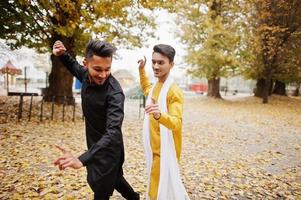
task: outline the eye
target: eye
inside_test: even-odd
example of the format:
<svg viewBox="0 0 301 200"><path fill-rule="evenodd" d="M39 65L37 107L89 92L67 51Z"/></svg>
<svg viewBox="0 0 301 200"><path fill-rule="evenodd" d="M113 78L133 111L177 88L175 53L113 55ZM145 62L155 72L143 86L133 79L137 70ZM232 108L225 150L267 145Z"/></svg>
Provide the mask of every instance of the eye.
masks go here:
<svg viewBox="0 0 301 200"><path fill-rule="evenodd" d="M152 64L155 65L156 63L156 61L152 61Z"/></svg>
<svg viewBox="0 0 301 200"><path fill-rule="evenodd" d="M158 61L159 66L160 65L163 65L164 63L164 61Z"/></svg>

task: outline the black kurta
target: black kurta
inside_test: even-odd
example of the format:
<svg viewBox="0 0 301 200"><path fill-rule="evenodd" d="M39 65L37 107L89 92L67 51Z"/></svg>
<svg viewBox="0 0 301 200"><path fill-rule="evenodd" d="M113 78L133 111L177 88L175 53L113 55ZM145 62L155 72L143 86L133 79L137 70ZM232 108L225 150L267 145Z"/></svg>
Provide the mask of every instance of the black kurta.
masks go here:
<svg viewBox="0 0 301 200"><path fill-rule="evenodd" d="M83 113L85 117L86 135L88 150L79 157L79 159L87 169L87 179L89 184L93 191L106 196L112 195L116 183L122 175L122 167L124 160L124 149L121 129L124 115L123 111L125 98L121 87L117 80L111 75L108 78L103 85L97 85L90 82L88 75L88 71L67 53L66 53L60 56L60 60L75 77L82 82L81 96Z"/></svg>

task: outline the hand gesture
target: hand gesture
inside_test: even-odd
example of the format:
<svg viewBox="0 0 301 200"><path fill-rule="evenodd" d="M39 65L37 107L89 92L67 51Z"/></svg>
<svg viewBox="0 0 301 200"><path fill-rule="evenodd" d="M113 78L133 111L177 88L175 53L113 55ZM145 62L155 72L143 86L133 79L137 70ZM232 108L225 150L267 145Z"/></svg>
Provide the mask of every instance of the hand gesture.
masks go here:
<svg viewBox="0 0 301 200"><path fill-rule="evenodd" d="M61 41L57 40L54 44L53 46L53 50L52 51L55 56L59 56L63 54L66 50L65 46L64 45Z"/></svg>
<svg viewBox="0 0 301 200"><path fill-rule="evenodd" d="M62 151L63 155L56 160L54 161L54 165L59 167L60 170L63 170L69 167L74 169L78 169L82 167L83 165L79 159L75 157L68 151L62 147L57 145L55 145L58 149Z"/></svg>
<svg viewBox="0 0 301 200"><path fill-rule="evenodd" d="M153 98L150 100L152 100L150 105L147 105L145 108L145 112L148 114L152 114L154 118L158 120L159 119L161 115L161 111L160 111L158 103Z"/></svg>
<svg viewBox="0 0 301 200"><path fill-rule="evenodd" d="M144 59L142 59L138 60L139 68L144 68L147 60L146 61L146 57L144 55Z"/></svg>

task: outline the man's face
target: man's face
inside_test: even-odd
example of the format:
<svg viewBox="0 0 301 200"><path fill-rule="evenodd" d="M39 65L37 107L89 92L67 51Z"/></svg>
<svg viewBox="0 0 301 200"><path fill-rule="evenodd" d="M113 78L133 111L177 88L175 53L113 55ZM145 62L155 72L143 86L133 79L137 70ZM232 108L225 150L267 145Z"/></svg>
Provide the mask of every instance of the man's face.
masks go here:
<svg viewBox="0 0 301 200"><path fill-rule="evenodd" d="M171 68L173 67L173 62L170 62L168 58L168 57L165 56L159 53L155 52L152 55L152 66L154 74L155 77L159 79L159 81L165 81L165 80L167 77Z"/></svg>
<svg viewBox="0 0 301 200"><path fill-rule="evenodd" d="M97 85L102 85L106 80L109 76L111 71L112 58L110 57L102 57L95 55L91 56L93 57L87 58L85 59L84 63L85 67L87 67L90 77Z"/></svg>

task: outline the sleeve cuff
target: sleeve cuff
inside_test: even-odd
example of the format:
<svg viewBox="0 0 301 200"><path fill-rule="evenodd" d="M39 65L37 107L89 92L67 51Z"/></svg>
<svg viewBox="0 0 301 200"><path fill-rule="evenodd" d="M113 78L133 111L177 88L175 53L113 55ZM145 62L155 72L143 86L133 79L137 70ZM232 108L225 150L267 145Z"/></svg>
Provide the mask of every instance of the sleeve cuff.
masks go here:
<svg viewBox="0 0 301 200"><path fill-rule="evenodd" d="M139 72L140 78L145 79L146 77L146 73L144 67L143 69L139 69Z"/></svg>
<svg viewBox="0 0 301 200"><path fill-rule="evenodd" d="M68 53L66 52L65 51L62 55L58 56L60 60L61 59L66 59L68 57Z"/></svg>
<svg viewBox="0 0 301 200"><path fill-rule="evenodd" d="M162 113L161 111L161 115L159 119L158 118L158 122L164 125L168 124L168 117L166 113Z"/></svg>
<svg viewBox="0 0 301 200"><path fill-rule="evenodd" d="M87 165L89 161L91 156L90 156L88 151L84 153L77 158L82 162L82 163L85 167Z"/></svg>
<svg viewBox="0 0 301 200"><path fill-rule="evenodd" d="M145 68L139 68L139 72L141 73L145 73Z"/></svg>

